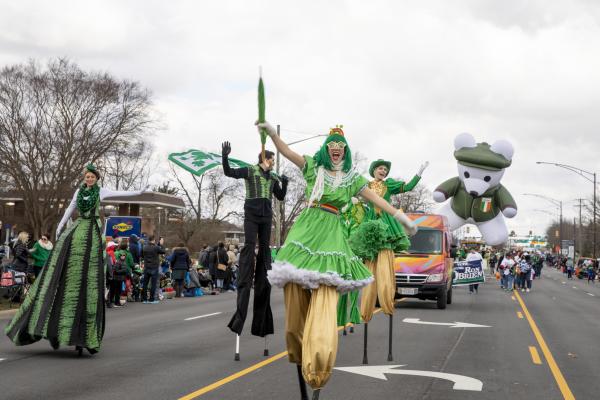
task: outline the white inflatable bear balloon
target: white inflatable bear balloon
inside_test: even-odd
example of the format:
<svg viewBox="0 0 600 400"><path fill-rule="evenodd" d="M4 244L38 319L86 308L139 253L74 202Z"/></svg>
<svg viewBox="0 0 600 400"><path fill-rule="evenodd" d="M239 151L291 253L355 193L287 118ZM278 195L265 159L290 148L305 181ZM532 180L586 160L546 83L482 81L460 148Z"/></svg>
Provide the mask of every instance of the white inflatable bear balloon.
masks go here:
<svg viewBox="0 0 600 400"><path fill-rule="evenodd" d="M499 245L506 242L509 234L503 217L512 218L517 215L517 206L509 191L500 183L506 168L510 166L514 152L513 146L507 140L500 140L490 145L484 142L477 143L472 135L464 133L457 136L454 141L455 150L454 155L458 164L458 176L447 180L437 187L433 194L434 201L441 202L452 199L437 211L448 218L452 231L468 223L476 224L485 241L489 245Z"/></svg>

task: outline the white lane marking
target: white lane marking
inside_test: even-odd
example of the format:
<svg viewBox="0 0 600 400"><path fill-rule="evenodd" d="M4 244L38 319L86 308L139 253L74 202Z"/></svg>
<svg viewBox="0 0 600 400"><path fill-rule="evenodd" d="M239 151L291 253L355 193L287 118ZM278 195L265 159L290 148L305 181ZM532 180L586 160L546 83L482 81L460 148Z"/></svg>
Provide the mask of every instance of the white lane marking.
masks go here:
<svg viewBox="0 0 600 400"><path fill-rule="evenodd" d="M187 321L194 320L208 317L218 315L223 313L221 312L217 312L215 313L214 313L198 316L187 318L184 320Z"/></svg>
<svg viewBox="0 0 600 400"><path fill-rule="evenodd" d="M452 328L458 328L479 327L489 327L491 326L483 325L473 324L462 322L445 323L421 321L419 318L405 318L402 322L416 324L431 325L435 325L448 326Z"/></svg>
<svg viewBox="0 0 600 400"><path fill-rule="evenodd" d="M560 282L563 284L566 284L566 282L564 281Z"/></svg>
<svg viewBox="0 0 600 400"><path fill-rule="evenodd" d="M453 390L481 391L484 384L479 380L469 377L460 375L436 372L432 371L410 370L394 369L405 366L403 365L383 365L381 366L370 366L348 367L335 368L336 370L363 375L382 380L387 380L386 374L408 375L415 376L423 376L448 380L454 382Z"/></svg>
<svg viewBox="0 0 600 400"><path fill-rule="evenodd" d="M571 288L576 289L578 288L574 286Z"/></svg>
<svg viewBox="0 0 600 400"><path fill-rule="evenodd" d="M587 294L593 297L596 296L594 294L587 292L586 291Z"/></svg>
<svg viewBox="0 0 600 400"><path fill-rule="evenodd" d="M5 358L0 358L0 362L6 360Z"/></svg>

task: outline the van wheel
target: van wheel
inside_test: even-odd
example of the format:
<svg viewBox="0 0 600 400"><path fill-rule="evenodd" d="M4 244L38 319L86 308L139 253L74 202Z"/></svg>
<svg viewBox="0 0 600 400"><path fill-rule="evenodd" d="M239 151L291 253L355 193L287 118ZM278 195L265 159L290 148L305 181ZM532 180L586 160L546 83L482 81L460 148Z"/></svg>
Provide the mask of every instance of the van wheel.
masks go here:
<svg viewBox="0 0 600 400"><path fill-rule="evenodd" d="M452 288L450 288L447 293L447 304L452 304Z"/></svg>
<svg viewBox="0 0 600 400"><path fill-rule="evenodd" d="M440 309L445 309L447 304L447 292L444 287L444 289L442 289L441 294L437 299L437 308Z"/></svg>

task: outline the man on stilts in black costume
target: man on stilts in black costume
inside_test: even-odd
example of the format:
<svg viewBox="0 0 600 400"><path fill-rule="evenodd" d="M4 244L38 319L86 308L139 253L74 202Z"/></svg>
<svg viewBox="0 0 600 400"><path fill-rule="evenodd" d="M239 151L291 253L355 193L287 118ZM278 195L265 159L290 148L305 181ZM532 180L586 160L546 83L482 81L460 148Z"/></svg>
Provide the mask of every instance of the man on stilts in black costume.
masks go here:
<svg viewBox="0 0 600 400"><path fill-rule="evenodd" d="M251 331L252 335L262 337L274 333L273 320L270 304L271 285L267 279L267 270L271 269L270 240L272 221L272 195L282 202L285 198L288 180L285 176L279 177L272 172L274 161L274 153L270 151L264 151L264 160L261 153L258 165L241 168L230 168L228 158L231 151L231 144L225 141L222 145L222 163L224 174L229 177L245 180L246 196L244 207L244 223L245 243L240 255L238 277L237 309L228 326L237 336L235 360L239 360L239 336L243 329L249 304L250 291L254 282L254 294L253 317ZM258 239L258 253L256 257L256 268L254 268L255 249ZM265 356L268 352L265 344Z"/></svg>

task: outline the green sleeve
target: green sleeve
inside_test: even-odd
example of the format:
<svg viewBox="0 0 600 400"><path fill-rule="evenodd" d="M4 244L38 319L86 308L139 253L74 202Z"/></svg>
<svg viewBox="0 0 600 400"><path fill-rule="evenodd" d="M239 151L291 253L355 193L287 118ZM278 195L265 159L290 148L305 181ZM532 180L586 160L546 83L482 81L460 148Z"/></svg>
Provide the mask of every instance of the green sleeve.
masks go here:
<svg viewBox="0 0 600 400"><path fill-rule="evenodd" d="M392 178L388 178L385 182L388 189L389 193L393 195L406 192L413 190L420 180L422 178L416 174L408 183L400 180L396 180Z"/></svg>
<svg viewBox="0 0 600 400"><path fill-rule="evenodd" d="M360 194L364 188L368 186L368 180L363 176L359 174L357 174L354 179L350 188L351 189L350 194L351 192L351 196L356 196Z"/></svg>
<svg viewBox="0 0 600 400"><path fill-rule="evenodd" d="M512 208L517 209L516 203L510 193L504 186L500 185L500 189L496 192L495 197L496 203L501 210L511 207Z"/></svg>
<svg viewBox="0 0 600 400"><path fill-rule="evenodd" d="M308 182L312 182L316 179L315 164L314 160L311 156L305 155L304 154L305 164L302 170L303 175L304 179Z"/></svg>
<svg viewBox="0 0 600 400"><path fill-rule="evenodd" d="M439 191L445 194L446 198L449 198L455 195L460 187L460 182L461 182L459 177L454 177L444 182L438 186L435 190L435 191Z"/></svg>
<svg viewBox="0 0 600 400"><path fill-rule="evenodd" d="M40 246L38 242L37 241L34 245L31 255L31 256L34 260L35 261L41 261Z"/></svg>

